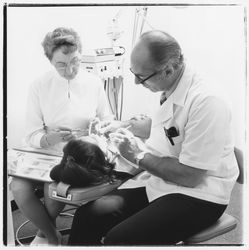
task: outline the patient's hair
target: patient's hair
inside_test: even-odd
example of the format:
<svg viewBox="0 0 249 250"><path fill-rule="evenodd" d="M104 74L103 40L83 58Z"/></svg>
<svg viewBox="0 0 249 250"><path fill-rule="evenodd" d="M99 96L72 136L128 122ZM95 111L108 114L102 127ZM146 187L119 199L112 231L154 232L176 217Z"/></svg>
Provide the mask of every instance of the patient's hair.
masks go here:
<svg viewBox="0 0 249 250"><path fill-rule="evenodd" d="M96 145L92 143L80 140L70 140L65 146L63 150L64 154L60 164L56 166L52 169L50 173L50 177L57 182L61 181L75 187L80 187L87 186L93 184L98 184L111 181L113 177L112 174L113 174L114 164L109 163L105 158L105 156L101 149Z"/></svg>
<svg viewBox="0 0 249 250"><path fill-rule="evenodd" d="M123 178L128 177L129 174L123 173L118 174L114 169L114 164L107 161L103 152L98 146L92 143L86 141L78 140L71 140L65 145L63 150L64 154L60 164L55 166L50 173L50 177L57 182L63 182L72 186L70 187L83 187L87 186L100 184L114 181L115 179L119 177Z"/></svg>

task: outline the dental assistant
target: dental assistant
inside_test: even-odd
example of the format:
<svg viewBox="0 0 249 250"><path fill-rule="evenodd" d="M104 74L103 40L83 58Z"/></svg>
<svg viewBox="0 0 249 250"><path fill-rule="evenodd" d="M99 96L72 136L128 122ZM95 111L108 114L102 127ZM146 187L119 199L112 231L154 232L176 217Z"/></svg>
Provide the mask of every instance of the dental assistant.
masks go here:
<svg viewBox="0 0 249 250"><path fill-rule="evenodd" d="M42 44L46 56L54 68L40 77L31 85L27 102L26 131L25 141L27 145L36 148L43 148L61 152L64 144L78 135L71 131L78 131L80 136L87 134L87 129L91 120L97 118L101 120L105 120L112 119L102 81L90 73L83 71L80 67L82 46L79 35L72 29L60 27L47 34ZM35 188L41 184L28 180L18 178L14 177L11 183L11 188L16 202L22 213L40 230L31 245L56 245L60 244L61 235L56 231L55 219L65 205L53 200L48 197L48 185L44 184L44 195L45 201L43 205L34 193Z"/></svg>

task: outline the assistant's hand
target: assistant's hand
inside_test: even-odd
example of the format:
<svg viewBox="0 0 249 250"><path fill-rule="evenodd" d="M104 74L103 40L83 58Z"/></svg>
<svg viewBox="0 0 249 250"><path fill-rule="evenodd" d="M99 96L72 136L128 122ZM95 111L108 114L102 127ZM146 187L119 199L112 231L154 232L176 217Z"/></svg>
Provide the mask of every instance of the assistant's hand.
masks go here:
<svg viewBox="0 0 249 250"><path fill-rule="evenodd" d="M89 135L92 134L98 134L99 132L100 125L100 121L99 118L96 117L94 118L91 120L90 119L89 128Z"/></svg>
<svg viewBox="0 0 249 250"><path fill-rule="evenodd" d="M70 130L60 130L56 131L50 130L42 137L41 141L41 145L42 147L46 147L53 146L61 142L66 142L70 140L75 138L76 137L72 134Z"/></svg>
<svg viewBox="0 0 249 250"><path fill-rule="evenodd" d="M122 128L119 128L115 133L111 133L110 136L111 141L116 144L116 145L118 148L121 155L128 160L133 163L135 163L135 159L138 153L142 152L143 150L139 144L138 143L137 139L131 132L126 129Z"/></svg>

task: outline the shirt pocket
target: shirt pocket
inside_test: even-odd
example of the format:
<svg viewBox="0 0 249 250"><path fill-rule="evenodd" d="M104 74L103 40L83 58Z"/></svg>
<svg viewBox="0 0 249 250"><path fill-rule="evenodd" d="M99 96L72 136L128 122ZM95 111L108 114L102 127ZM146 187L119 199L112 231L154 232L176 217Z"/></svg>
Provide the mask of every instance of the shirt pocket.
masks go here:
<svg viewBox="0 0 249 250"><path fill-rule="evenodd" d="M179 158L180 153L182 149L182 144L184 140L184 136L185 135L181 134L179 136L171 138L174 144L175 145L170 144L169 149L171 155L177 157L175 158Z"/></svg>

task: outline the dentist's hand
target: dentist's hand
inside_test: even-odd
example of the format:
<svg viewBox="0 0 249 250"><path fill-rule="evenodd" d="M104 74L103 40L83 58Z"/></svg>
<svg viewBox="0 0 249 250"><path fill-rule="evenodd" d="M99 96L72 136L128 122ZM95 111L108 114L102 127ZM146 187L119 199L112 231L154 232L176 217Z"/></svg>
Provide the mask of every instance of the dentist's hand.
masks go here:
<svg viewBox="0 0 249 250"><path fill-rule="evenodd" d="M144 139L148 139L150 135L151 129L152 120L151 119L149 116L142 114L135 116L130 119L132 125L132 129L131 130L136 137L139 137Z"/></svg>
<svg viewBox="0 0 249 250"><path fill-rule="evenodd" d="M114 143L115 143L118 148L121 155L129 161L133 163L135 163L135 159L137 155L138 154L144 150L138 144L137 138L129 131L127 129L121 128L114 133L111 133L110 136L110 140Z"/></svg>

